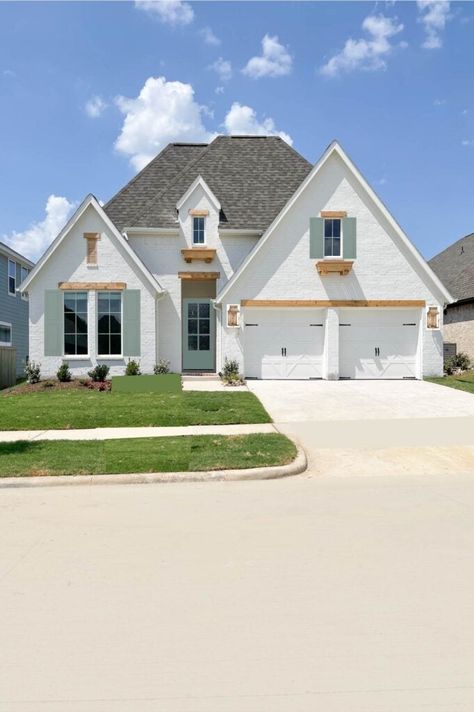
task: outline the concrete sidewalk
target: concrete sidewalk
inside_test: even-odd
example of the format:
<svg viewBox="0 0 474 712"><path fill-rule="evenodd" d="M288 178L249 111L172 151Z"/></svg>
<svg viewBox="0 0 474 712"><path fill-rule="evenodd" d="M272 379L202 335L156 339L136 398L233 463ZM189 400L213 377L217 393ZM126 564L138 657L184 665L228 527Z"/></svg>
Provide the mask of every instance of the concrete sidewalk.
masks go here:
<svg viewBox="0 0 474 712"><path fill-rule="evenodd" d="M30 441L43 440L101 440L134 438L190 436L201 435L242 435L260 433L273 433L278 432L272 423L266 424L242 424L220 425L202 425L178 427L136 427L54 430L6 431L0 431L0 442L12 442L22 440Z"/></svg>

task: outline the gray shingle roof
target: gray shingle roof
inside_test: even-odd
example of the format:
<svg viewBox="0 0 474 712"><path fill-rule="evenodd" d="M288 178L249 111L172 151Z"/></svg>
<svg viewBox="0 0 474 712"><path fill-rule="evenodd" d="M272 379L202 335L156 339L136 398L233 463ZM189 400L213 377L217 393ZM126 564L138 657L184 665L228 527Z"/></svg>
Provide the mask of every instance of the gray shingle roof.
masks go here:
<svg viewBox="0 0 474 712"><path fill-rule="evenodd" d="M457 299L469 299L474 298L474 232L462 238L434 257L429 261L429 265L451 293Z"/></svg>
<svg viewBox="0 0 474 712"><path fill-rule="evenodd" d="M176 227L176 203L200 174L221 204L221 227L236 229L255 229L263 232L278 214L311 170L313 166L279 137L241 137L219 136L206 146L187 145L183 144L171 144L158 156L132 181L105 206L105 210L120 230L126 227Z"/></svg>

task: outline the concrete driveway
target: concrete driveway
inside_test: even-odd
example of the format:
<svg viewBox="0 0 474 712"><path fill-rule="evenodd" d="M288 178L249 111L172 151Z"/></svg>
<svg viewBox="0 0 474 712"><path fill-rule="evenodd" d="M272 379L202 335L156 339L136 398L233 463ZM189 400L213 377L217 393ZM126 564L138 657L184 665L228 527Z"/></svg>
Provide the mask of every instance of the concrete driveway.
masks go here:
<svg viewBox="0 0 474 712"><path fill-rule="evenodd" d="M49 488L1 491L0 507L0 712L372 712L471 712L474 708L474 586L472 560L474 533L474 478L455 475L448 477L313 478L305 476L265 482Z"/></svg>
<svg viewBox="0 0 474 712"><path fill-rule="evenodd" d="M314 474L425 474L459 472L474 473L474 395L447 387L420 381L249 381L248 386L261 400L280 430L301 443L309 455L310 471Z"/></svg>

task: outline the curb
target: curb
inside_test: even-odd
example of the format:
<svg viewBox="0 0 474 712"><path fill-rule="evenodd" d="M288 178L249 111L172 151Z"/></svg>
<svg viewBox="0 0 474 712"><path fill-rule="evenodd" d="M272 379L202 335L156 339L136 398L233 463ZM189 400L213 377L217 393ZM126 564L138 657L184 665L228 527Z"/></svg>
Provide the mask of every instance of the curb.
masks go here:
<svg viewBox="0 0 474 712"><path fill-rule="evenodd" d="M236 481L276 479L300 474L307 469L307 460L305 451L298 445L296 459L288 465L258 468L195 472L142 473L95 475L75 475L14 477L0 478L0 489L71 485L101 485L185 482Z"/></svg>

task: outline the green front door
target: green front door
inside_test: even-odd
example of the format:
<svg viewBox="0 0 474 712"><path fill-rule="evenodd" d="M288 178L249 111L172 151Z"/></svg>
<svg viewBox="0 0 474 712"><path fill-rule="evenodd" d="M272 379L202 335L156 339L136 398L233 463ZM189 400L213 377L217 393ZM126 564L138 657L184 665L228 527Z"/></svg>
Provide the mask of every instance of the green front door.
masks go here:
<svg viewBox="0 0 474 712"><path fill-rule="evenodd" d="M207 298L199 299L183 299L183 370L215 371L215 312L211 304L211 300Z"/></svg>

